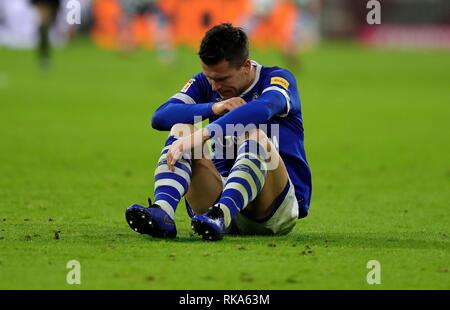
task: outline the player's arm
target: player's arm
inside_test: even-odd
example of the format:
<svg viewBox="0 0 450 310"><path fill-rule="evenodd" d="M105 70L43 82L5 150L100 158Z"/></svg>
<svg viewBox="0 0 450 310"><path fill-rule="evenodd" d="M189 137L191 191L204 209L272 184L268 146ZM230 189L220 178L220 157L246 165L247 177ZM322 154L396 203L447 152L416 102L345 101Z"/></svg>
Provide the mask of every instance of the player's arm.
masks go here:
<svg viewBox="0 0 450 310"><path fill-rule="evenodd" d="M157 130L166 131L170 130L172 126L178 123L193 124L196 117L200 117L203 119L208 118L214 115L212 107L214 102L207 102L209 99L208 93L211 88L206 78L203 74L197 74L187 82L183 88L155 111L152 117L152 127Z"/></svg>
<svg viewBox="0 0 450 310"><path fill-rule="evenodd" d="M214 116L220 116L246 103L242 98L238 97L232 98L218 102L209 102L212 92L211 86L204 75L201 72L189 80L183 88L155 111L152 118L152 127L157 130L166 131L170 130L176 123L193 124L197 117L204 119Z"/></svg>
<svg viewBox="0 0 450 310"><path fill-rule="evenodd" d="M171 99L158 108L153 115L152 120L152 127L157 130L166 131L170 130L172 126L178 123L193 124L195 117L200 117L203 119L211 117L213 114L212 107L213 103L187 104L177 99Z"/></svg>
<svg viewBox="0 0 450 310"><path fill-rule="evenodd" d="M223 101L212 103L188 104L172 99L161 106L155 113L152 118L152 128L163 131L168 130L175 124L179 123L194 124L194 117L199 116L203 119L213 116L217 116L222 115L246 103L241 97L234 97Z"/></svg>
<svg viewBox="0 0 450 310"><path fill-rule="evenodd" d="M273 116L286 116L291 112L292 91L296 86L295 80L290 75L278 76L281 73L276 72L277 76L270 77L260 97L245 104L240 105L232 109L227 113L215 121L205 127L195 131L192 135L184 137L173 143L168 153L168 165L171 170L177 161L183 153L201 146L205 140L209 139L219 133L226 134L226 128L227 124L241 124L244 126L251 124L257 125L267 123ZM219 126L221 130L218 131Z"/></svg>
<svg viewBox="0 0 450 310"><path fill-rule="evenodd" d="M168 152L167 163L171 170L175 169L175 164L182 155L184 153L188 151L202 146L205 141L216 135L217 131L217 125L221 128L220 132L226 135L226 124L241 124L245 126L249 124L261 124L266 122L275 115L282 113L286 110L288 106L284 95L277 91L268 91L262 94L259 98L237 107L207 126L197 130L189 136L186 136L174 142Z"/></svg>
<svg viewBox="0 0 450 310"><path fill-rule="evenodd" d="M220 128L222 133L226 134L226 124L241 124L244 126L251 124L259 125L265 123L276 115L280 114L288 109L288 103L285 96L281 93L277 91L269 91L262 94L259 98L249 102L231 111L210 124L206 126L211 137L215 135L216 129Z"/></svg>
<svg viewBox="0 0 450 310"><path fill-rule="evenodd" d="M211 137L216 133L214 129L220 127L220 132L226 135L226 124L241 124L244 126L251 124L258 125L263 124L275 116L287 116L291 110L292 92L296 85L295 80L291 74L284 70L280 71L277 70L270 76L260 97L234 109L210 124L206 127Z"/></svg>

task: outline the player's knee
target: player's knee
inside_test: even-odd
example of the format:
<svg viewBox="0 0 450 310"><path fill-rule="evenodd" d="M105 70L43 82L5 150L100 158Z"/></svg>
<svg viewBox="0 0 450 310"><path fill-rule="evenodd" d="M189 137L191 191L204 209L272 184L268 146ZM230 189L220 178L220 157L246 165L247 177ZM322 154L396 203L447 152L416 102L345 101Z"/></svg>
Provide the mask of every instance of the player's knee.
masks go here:
<svg viewBox="0 0 450 310"><path fill-rule="evenodd" d="M253 140L254 140L258 142L262 141L266 141L268 138L264 131L260 129L256 128L251 130L246 133L246 139Z"/></svg>
<svg viewBox="0 0 450 310"><path fill-rule="evenodd" d="M170 131L170 135L178 137L188 136L194 132L194 126L190 124L185 124L180 123L173 125Z"/></svg>
<svg viewBox="0 0 450 310"><path fill-rule="evenodd" d="M263 130L259 129L253 129L247 133L245 140L253 140L257 142L258 149L253 151L261 155L260 151L263 150L264 158L266 161L267 166L267 170L274 170L278 169L281 161L281 159L276 147L273 144L271 140Z"/></svg>
<svg viewBox="0 0 450 310"><path fill-rule="evenodd" d="M270 141L266 134L263 130L259 129L252 129L246 133L245 140L253 140L257 142L261 147L267 151L270 150Z"/></svg>

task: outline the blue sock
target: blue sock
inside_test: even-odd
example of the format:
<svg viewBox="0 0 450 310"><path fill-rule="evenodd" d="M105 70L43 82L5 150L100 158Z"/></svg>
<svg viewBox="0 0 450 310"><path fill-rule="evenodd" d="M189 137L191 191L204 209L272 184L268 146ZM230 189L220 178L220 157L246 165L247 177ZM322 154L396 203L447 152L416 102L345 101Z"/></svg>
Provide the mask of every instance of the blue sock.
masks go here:
<svg viewBox="0 0 450 310"><path fill-rule="evenodd" d="M173 218L176 209L180 200L188 190L192 175L191 165L192 161L185 155L176 162L175 167L175 171L173 172L168 169L167 162L167 152L173 142L177 140L177 138L173 136L169 136L163 149L156 168L154 176L154 184L155 190L154 203L158 205Z"/></svg>
<svg viewBox="0 0 450 310"><path fill-rule="evenodd" d="M220 199L216 205L225 206L229 211L229 219L225 211L227 226L234 216L255 199L260 192L264 184L267 173L267 167L266 163L267 157L266 153L262 147L255 140L246 140L239 148L236 160L230 172Z"/></svg>

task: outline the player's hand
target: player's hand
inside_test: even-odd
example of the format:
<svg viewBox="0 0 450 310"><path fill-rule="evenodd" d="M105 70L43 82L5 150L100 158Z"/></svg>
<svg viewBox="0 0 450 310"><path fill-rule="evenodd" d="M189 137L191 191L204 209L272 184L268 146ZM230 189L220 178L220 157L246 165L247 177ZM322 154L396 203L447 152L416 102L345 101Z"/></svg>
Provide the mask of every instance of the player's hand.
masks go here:
<svg viewBox="0 0 450 310"><path fill-rule="evenodd" d="M203 147L203 142L210 138L209 131L205 128L197 130L192 134L188 136L182 137L172 143L167 153L167 164L170 171L175 172L175 165L178 160L186 153L191 153L192 150L198 147Z"/></svg>
<svg viewBox="0 0 450 310"><path fill-rule="evenodd" d="M246 103L246 101L240 97L233 97L228 99L214 103L212 107L213 113L216 115L222 115Z"/></svg>
<svg viewBox="0 0 450 310"><path fill-rule="evenodd" d="M180 139L173 142L170 147L167 153L167 164L170 171L174 172L175 170L175 166L176 162L180 159L185 151L183 149L183 144L185 143L181 137Z"/></svg>

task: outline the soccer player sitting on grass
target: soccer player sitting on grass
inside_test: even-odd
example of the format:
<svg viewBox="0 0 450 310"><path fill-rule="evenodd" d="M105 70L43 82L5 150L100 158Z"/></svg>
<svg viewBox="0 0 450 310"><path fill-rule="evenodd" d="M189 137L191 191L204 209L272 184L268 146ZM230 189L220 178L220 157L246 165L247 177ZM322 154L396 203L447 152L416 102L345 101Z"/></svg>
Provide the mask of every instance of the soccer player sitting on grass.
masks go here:
<svg viewBox="0 0 450 310"><path fill-rule="evenodd" d="M199 53L203 71L190 79L183 89L172 97L155 112L152 119L152 128L170 132L157 164L154 179L154 204L149 199L149 208L134 204L126 210L126 219L130 227L137 232L157 237L174 238L177 232L174 215L178 205L184 196L193 230L207 240L220 240L225 233L262 235L281 235L289 233L294 227L298 218L304 218L308 213L311 195L311 173L305 156L303 128L299 94L294 76L288 71L279 67L265 67L249 59L248 38L242 30L229 24L221 24L210 29L202 40ZM209 119L209 125L199 129L192 125L200 119Z"/></svg>

